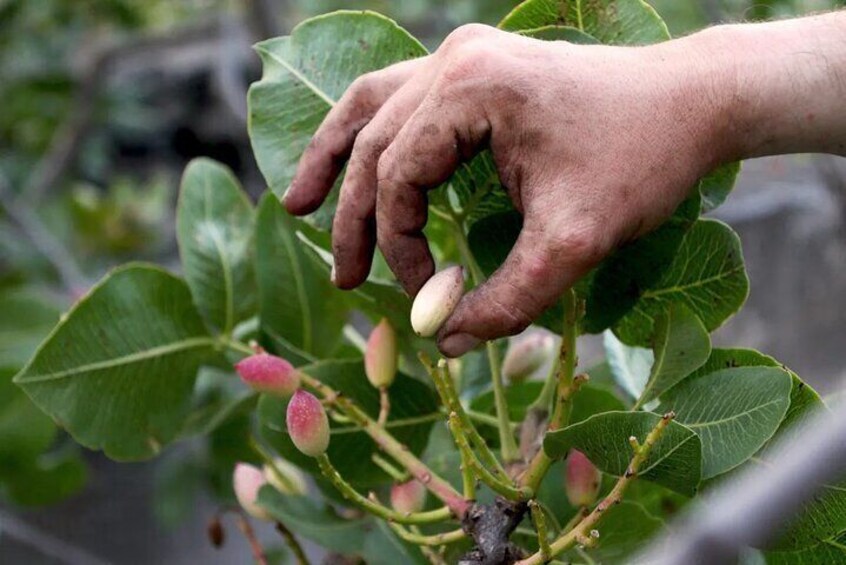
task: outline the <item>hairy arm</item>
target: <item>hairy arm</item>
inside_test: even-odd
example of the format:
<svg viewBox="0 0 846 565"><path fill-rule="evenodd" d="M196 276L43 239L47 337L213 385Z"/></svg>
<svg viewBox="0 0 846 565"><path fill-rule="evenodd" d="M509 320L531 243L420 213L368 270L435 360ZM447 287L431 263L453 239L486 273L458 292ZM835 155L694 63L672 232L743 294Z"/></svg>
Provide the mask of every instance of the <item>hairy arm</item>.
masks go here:
<svg viewBox="0 0 846 565"><path fill-rule="evenodd" d="M648 47L585 46L535 40L479 25L464 26L451 34L434 54L372 73L357 80L328 115L305 152L284 201L291 214L307 214L319 207L346 161L347 167L333 228L334 283L341 288L354 288L366 279L376 244L408 294L415 294L435 269L423 231L427 218L427 191L446 181L461 162L490 147L503 185L524 219L524 228L508 258L486 283L465 296L438 335L442 352L456 357L482 341L520 332L557 300L561 293L619 246L657 227L687 195L697 180L722 163L754 156L799 152L846 153L846 10L821 16L763 24L719 26L691 36Z"/></svg>

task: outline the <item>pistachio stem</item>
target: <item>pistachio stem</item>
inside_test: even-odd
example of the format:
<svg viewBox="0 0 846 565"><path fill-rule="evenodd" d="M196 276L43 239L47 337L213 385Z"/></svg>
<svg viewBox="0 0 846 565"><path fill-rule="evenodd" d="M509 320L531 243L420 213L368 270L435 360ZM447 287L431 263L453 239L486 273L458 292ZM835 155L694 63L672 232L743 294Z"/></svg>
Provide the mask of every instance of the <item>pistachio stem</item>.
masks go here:
<svg viewBox="0 0 846 565"><path fill-rule="evenodd" d="M255 532L246 516L241 512L239 510L236 514L236 522L239 529L247 540L252 552L255 562L259 565L267 565L267 560L263 548L257 538Z"/></svg>
<svg viewBox="0 0 846 565"><path fill-rule="evenodd" d="M439 522L449 519L451 515L451 510L447 507L425 512L411 513L404 513L398 512L366 497L357 492L349 483L342 478L330 461L327 455L323 454L315 458L322 473L347 500L364 510L387 521L391 521L406 524L419 524Z"/></svg>
<svg viewBox="0 0 846 565"><path fill-rule="evenodd" d="M420 549L423 554L428 560L431 565L447 565L443 555L444 546L440 546L436 551L432 546L420 545ZM422 533L417 526L412 525L408 528L413 534L422 535Z"/></svg>
<svg viewBox="0 0 846 565"><path fill-rule="evenodd" d="M551 557L551 551L548 536L548 529L544 512L537 502L532 500L529 505L531 516L537 535L539 546L539 552L546 563Z"/></svg>
<svg viewBox="0 0 846 565"><path fill-rule="evenodd" d="M291 490L291 492L295 491L297 487L289 477L278 468L275 458L272 455L253 435L250 435L248 441L251 448L260 456L263 461L269 468L277 480Z"/></svg>
<svg viewBox="0 0 846 565"><path fill-rule="evenodd" d="M563 315L564 325L563 325L557 365L558 369L555 375L557 381L555 389L556 393L552 414L549 419L547 430L551 431L565 427L569 421L572 404L572 396L586 379L587 375L575 377L577 328L579 311L574 291L570 289L562 296ZM537 452L528 465L521 479L521 484L529 486L534 490L538 489L552 462L541 447ZM540 395L533 405L537 409L545 411L549 409L549 400L544 398L544 391L553 388L545 386Z"/></svg>
<svg viewBox="0 0 846 565"><path fill-rule="evenodd" d="M533 491L527 486L516 486L498 478L485 468L473 452L461 426L458 417L455 413L451 413L448 420L448 425L464 462L469 465L476 477L496 492L509 500L518 501L527 500L533 496Z"/></svg>
<svg viewBox="0 0 846 565"><path fill-rule="evenodd" d="M449 412L457 415L459 423L469 440L478 450L480 459L490 468L495 475L505 481L511 480L508 475L475 427L461 404L453 384L447 363L442 358L438 363L437 367L433 367L428 357L421 353L420 359L432 378L443 403ZM496 420L497 426L500 421Z"/></svg>
<svg viewBox="0 0 846 565"><path fill-rule="evenodd" d="M492 381L500 442L501 455L506 464L518 460L520 456L518 447L510 425L507 403L505 397L499 354L493 341L487 341L486 346ZM457 213L453 211L453 222L457 246L467 266L473 284L476 288L484 282L485 277L474 256L468 242L463 224Z"/></svg>
<svg viewBox="0 0 846 565"><path fill-rule="evenodd" d="M412 532L398 524L389 522L388 524L394 532L396 532L400 538L411 543L422 546L438 546L456 542L466 538L465 532L461 529L451 531L432 535L425 535L418 532Z"/></svg>
<svg viewBox="0 0 846 565"><path fill-rule="evenodd" d="M379 387L380 405L380 410L378 416L377 423L380 427L384 427L387 422L390 411L390 399L387 387Z"/></svg>
<svg viewBox="0 0 846 565"><path fill-rule="evenodd" d="M374 453L371 457L372 460L376 465L397 482L406 482L409 478L409 474L398 469L392 464L380 455L378 453Z"/></svg>
<svg viewBox="0 0 846 565"><path fill-rule="evenodd" d="M516 565L541 565L549 560L549 558L562 552L580 540L590 540L589 532L602 517L609 508L620 502L626 489L631 482L636 479L639 467L647 458L652 448L661 437L665 429L676 415L672 411L663 416L649 433L639 448L635 452L624 475L620 477L610 493L586 516L577 523L577 525L550 544L550 554L547 558L539 551L528 558L518 561Z"/></svg>
<svg viewBox="0 0 846 565"><path fill-rule="evenodd" d="M493 416L466 408L464 410L467 416L470 420L487 426L496 427L498 426L498 420ZM511 428L515 431L519 428L519 424L515 422L510 423Z"/></svg>
<svg viewBox="0 0 846 565"><path fill-rule="evenodd" d="M309 565L309 561L302 547L299 542L290 530L281 522L276 522L276 530L283 538L286 544L293 554L295 558L297 565Z"/></svg>

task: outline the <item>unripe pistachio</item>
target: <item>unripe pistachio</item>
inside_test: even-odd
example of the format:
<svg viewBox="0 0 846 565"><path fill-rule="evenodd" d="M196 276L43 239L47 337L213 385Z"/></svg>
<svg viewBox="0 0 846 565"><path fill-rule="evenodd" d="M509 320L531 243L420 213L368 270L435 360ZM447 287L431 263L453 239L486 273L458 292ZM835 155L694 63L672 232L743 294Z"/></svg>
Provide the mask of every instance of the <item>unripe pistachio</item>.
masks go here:
<svg viewBox="0 0 846 565"><path fill-rule="evenodd" d="M300 376L296 369L287 361L283 358L265 353L258 353L245 358L237 363L235 367L243 381L252 388L257 391L287 398L291 397L300 385Z"/></svg>
<svg viewBox="0 0 846 565"><path fill-rule="evenodd" d="M298 390L291 399L287 408L286 420L288 433L297 449L306 455L316 457L323 454L329 446L329 422L324 408L318 399L311 394L303 390Z"/></svg>
<svg viewBox="0 0 846 565"><path fill-rule="evenodd" d="M578 507L591 505L596 500L601 484L601 473L582 452L571 449L566 460L566 475L565 488L568 499L572 505Z"/></svg>
<svg viewBox="0 0 846 565"><path fill-rule="evenodd" d="M395 484L391 487L390 497L392 508L398 512L405 514L419 512L424 508L427 492L425 485L416 479L412 479L406 482Z"/></svg>
<svg viewBox="0 0 846 565"><path fill-rule="evenodd" d="M263 467L263 471L266 481L280 492L287 495L297 495L301 496L307 494L307 484L304 473L298 468L286 460L279 458L275 458L272 466L266 463Z"/></svg>
<svg viewBox="0 0 846 565"><path fill-rule="evenodd" d="M258 494L262 486L266 485L266 480L264 475L260 469L250 464L244 463L238 463L235 467L233 475L233 488L237 499L241 507L250 515L258 519L266 521L274 521L268 512L257 504Z"/></svg>
<svg viewBox="0 0 846 565"><path fill-rule="evenodd" d="M552 336L538 332L514 342L510 345L503 361L503 375L512 382L521 382L529 377L539 369L548 359L552 350L553 340Z"/></svg>
<svg viewBox="0 0 846 565"><path fill-rule="evenodd" d="M464 286L464 277L462 267L454 266L437 273L430 278L419 291L413 303L411 311L411 323L414 330L418 335L425 337L433 336L440 328L450 315L462 297Z"/></svg>
<svg viewBox="0 0 846 565"><path fill-rule="evenodd" d="M385 388L391 385L396 375L398 363L397 336L394 329L387 319L383 318L373 330L368 339L364 359L366 375L370 383L377 388Z"/></svg>

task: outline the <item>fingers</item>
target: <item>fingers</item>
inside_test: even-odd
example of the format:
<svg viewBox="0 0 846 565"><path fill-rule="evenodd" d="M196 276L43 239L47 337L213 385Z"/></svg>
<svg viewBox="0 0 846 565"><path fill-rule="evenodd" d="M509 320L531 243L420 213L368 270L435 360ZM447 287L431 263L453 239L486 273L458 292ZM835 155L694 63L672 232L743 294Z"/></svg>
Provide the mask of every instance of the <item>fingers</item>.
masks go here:
<svg viewBox="0 0 846 565"><path fill-rule="evenodd" d="M371 119L390 96L405 83L426 58L397 63L385 69L364 75L355 80L327 115L300 158L297 170L283 199L284 205L289 212L296 215L304 215L316 210L328 194L351 152L357 134Z"/></svg>
<svg viewBox="0 0 846 565"><path fill-rule="evenodd" d="M425 192L447 180L462 160L473 154L488 136L490 126L480 110L480 105L467 106L457 101L455 97L444 98L444 91L436 86L405 124L380 159L378 166L378 182L376 212L377 238L379 247L393 272L406 291L413 297L434 271L434 262L422 231L427 221L427 200Z"/></svg>
<svg viewBox="0 0 846 565"><path fill-rule="evenodd" d="M561 294L600 261L609 248L602 237L593 237L593 231L582 228L572 229L570 234L562 238L554 239L541 228L536 231L525 227L504 263L486 282L465 296L439 333L439 348L447 357L457 357L484 341L521 332L557 301ZM532 225L528 217L525 225Z"/></svg>
<svg viewBox="0 0 846 565"><path fill-rule="evenodd" d="M343 289L353 289L365 281L369 273L376 241L375 215L377 183L377 167L380 156L393 140L400 129L419 104L425 91L422 86L410 81L403 86L382 108L357 137L347 167L333 224L332 239L335 272L333 284Z"/></svg>

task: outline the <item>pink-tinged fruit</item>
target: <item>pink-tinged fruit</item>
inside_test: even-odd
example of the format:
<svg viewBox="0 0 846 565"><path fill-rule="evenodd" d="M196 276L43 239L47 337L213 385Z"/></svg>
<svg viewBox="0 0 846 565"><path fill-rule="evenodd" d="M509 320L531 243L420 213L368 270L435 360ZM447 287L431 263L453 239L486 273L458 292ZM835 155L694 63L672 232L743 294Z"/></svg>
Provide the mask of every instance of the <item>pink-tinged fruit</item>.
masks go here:
<svg viewBox="0 0 846 565"><path fill-rule="evenodd" d="M283 494L301 496L307 494L308 487L304 473L298 468L289 462L279 458L275 458L272 466L268 464L263 465L263 472L267 482Z"/></svg>
<svg viewBox="0 0 846 565"><path fill-rule="evenodd" d="M413 303L410 316L413 329L419 335L423 337L432 337L449 317L462 297L464 289L464 276L462 268L457 265L443 270L432 276L419 291Z"/></svg>
<svg viewBox="0 0 846 565"><path fill-rule="evenodd" d="M601 473L582 452L575 450L570 450L566 462L566 475L565 488L568 499L573 506L579 507L592 505L596 500L600 489L601 481Z"/></svg>
<svg viewBox="0 0 846 565"><path fill-rule="evenodd" d="M296 369L287 361L280 357L265 353L257 353L242 360L235 365L236 370L244 382L256 391L286 398L291 397L300 386L300 376Z"/></svg>
<svg viewBox="0 0 846 565"><path fill-rule="evenodd" d="M368 339L364 357L365 371L369 382L376 388L388 388L392 383L397 373L398 359L397 339L395 330L387 319L383 318L379 324L373 329Z"/></svg>
<svg viewBox="0 0 846 565"><path fill-rule="evenodd" d="M327 415L324 408L318 399L311 394L303 390L298 390L291 399L287 408L286 420L288 433L297 449L306 455L316 457L323 454L329 446L329 424Z"/></svg>
<svg viewBox="0 0 846 565"><path fill-rule="evenodd" d="M554 341L551 335L538 332L532 334L517 341L513 341L509 347L503 362L503 375L512 382L522 382L538 371L550 357Z"/></svg>
<svg viewBox="0 0 846 565"><path fill-rule="evenodd" d="M424 508L427 494L426 486L415 478L406 482L392 485L390 496L391 504L394 510L403 514L407 514L419 512Z"/></svg>
<svg viewBox="0 0 846 565"><path fill-rule="evenodd" d="M267 521L273 521L273 519L267 511L258 505L257 501L259 492L262 486L266 485L266 480L264 475L260 469L250 464L244 463L236 464L233 476L233 486L236 497L241 507L250 515L260 520Z"/></svg>

